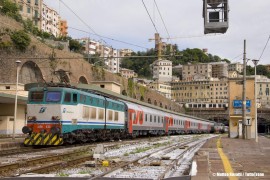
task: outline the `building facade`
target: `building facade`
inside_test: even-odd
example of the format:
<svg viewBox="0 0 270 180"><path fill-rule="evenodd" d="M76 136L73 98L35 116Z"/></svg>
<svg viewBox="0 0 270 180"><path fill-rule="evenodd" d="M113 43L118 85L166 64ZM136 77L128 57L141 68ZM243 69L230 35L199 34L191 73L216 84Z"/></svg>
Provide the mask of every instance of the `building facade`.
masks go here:
<svg viewBox="0 0 270 180"><path fill-rule="evenodd" d="M212 77L215 78L219 78L228 77L228 63L224 62L214 62L209 64L213 65L212 66Z"/></svg>
<svg viewBox="0 0 270 180"><path fill-rule="evenodd" d="M228 65L228 71L237 71L238 73L242 73L243 71L243 64L242 64L238 62L236 63L232 63Z"/></svg>
<svg viewBox="0 0 270 180"><path fill-rule="evenodd" d="M185 81L189 81L196 80L196 77L203 77L204 79L208 79L212 77L212 65L207 63L201 63L199 64L193 64L183 65L182 70L182 80Z"/></svg>
<svg viewBox="0 0 270 180"><path fill-rule="evenodd" d="M166 98L171 99L171 84L169 83L164 83L156 81L154 81L152 82L146 86L153 90L155 90L159 93L166 97Z"/></svg>
<svg viewBox="0 0 270 180"><path fill-rule="evenodd" d="M257 76L256 80L257 82L257 107L260 108L270 108L270 90L269 92L270 86L270 79L264 76Z"/></svg>
<svg viewBox="0 0 270 180"><path fill-rule="evenodd" d="M41 21L42 15L41 17L42 12L43 0L14 0L14 2L18 4L19 10L19 11L21 15L24 20L28 19L32 21L35 26L39 28L37 29L41 29Z"/></svg>
<svg viewBox="0 0 270 180"><path fill-rule="evenodd" d="M60 36L66 37L68 34L68 28L67 21L65 20L61 20L60 18Z"/></svg>
<svg viewBox="0 0 270 180"><path fill-rule="evenodd" d="M228 103L228 81L225 77L224 79L211 78L207 80L187 81L173 82L171 83L172 91L172 99L181 104L198 104L196 103L221 104L217 106L222 106L222 107Z"/></svg>
<svg viewBox="0 0 270 180"><path fill-rule="evenodd" d="M137 77L137 73L134 72L134 70L127 69L125 68L121 68L120 71L122 77L129 78L136 78Z"/></svg>
<svg viewBox="0 0 270 180"><path fill-rule="evenodd" d="M168 82L172 81L172 62L168 60L158 60L154 61L152 65L153 69L153 79L160 82Z"/></svg>
<svg viewBox="0 0 270 180"><path fill-rule="evenodd" d="M60 28L60 17L57 11L51 8L45 4L43 2L42 11L42 23L41 30L45 32L49 33L55 36L55 37L59 37L61 35Z"/></svg>

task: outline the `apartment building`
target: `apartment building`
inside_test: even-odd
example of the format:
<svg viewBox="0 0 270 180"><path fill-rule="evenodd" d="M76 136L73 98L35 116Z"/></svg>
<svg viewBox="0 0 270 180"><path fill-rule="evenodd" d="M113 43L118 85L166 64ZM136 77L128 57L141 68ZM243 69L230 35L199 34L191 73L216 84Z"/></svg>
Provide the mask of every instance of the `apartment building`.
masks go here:
<svg viewBox="0 0 270 180"><path fill-rule="evenodd" d="M56 37L59 37L61 35L60 28L60 17L57 11L51 8L45 4L43 2L42 11L42 18L41 23L42 25L41 30L45 32L51 33L52 34Z"/></svg>
<svg viewBox="0 0 270 180"><path fill-rule="evenodd" d="M120 71L122 77L129 78L136 78L138 76L137 73L134 72L134 70L127 69L125 68L121 68Z"/></svg>
<svg viewBox="0 0 270 180"><path fill-rule="evenodd" d="M153 90L155 90L159 93L166 97L166 98L171 99L171 84L169 83L160 82L156 81L154 81L150 83L146 86L149 88Z"/></svg>
<svg viewBox="0 0 270 180"><path fill-rule="evenodd" d="M168 60L157 60L155 61L154 61L152 65L153 71L153 79L158 81L161 82L168 82L172 81L172 62Z"/></svg>
<svg viewBox="0 0 270 180"><path fill-rule="evenodd" d="M211 78L209 79L201 80L173 82L171 83L172 91L172 99L173 99L177 102L184 104L189 103L199 103L220 104L226 104L228 99L228 82L227 78L220 79L216 78Z"/></svg>
<svg viewBox="0 0 270 180"><path fill-rule="evenodd" d="M41 14L42 10L43 0L14 0L14 2L18 4L19 10L19 11L21 15L24 20L28 19L32 21L35 26L39 28L37 29L41 29Z"/></svg>
<svg viewBox="0 0 270 180"><path fill-rule="evenodd" d="M118 57L120 57L120 51L115 49L110 48L108 52L109 52L108 56L104 56L106 57L110 57L105 59L105 63L107 67L108 70L113 73L119 73L120 71L120 59L122 59Z"/></svg>
<svg viewBox="0 0 270 180"><path fill-rule="evenodd" d="M131 56L131 55L134 51L130 49L120 49L120 56L122 57L127 56Z"/></svg>
<svg viewBox="0 0 270 180"><path fill-rule="evenodd" d="M60 36L66 37L68 34L68 28L67 21L65 20L61 20L60 18Z"/></svg>
<svg viewBox="0 0 270 180"><path fill-rule="evenodd" d="M243 64L242 64L238 62L236 63L232 63L228 65L228 71L237 71L238 73L242 73L243 71Z"/></svg>
<svg viewBox="0 0 270 180"><path fill-rule="evenodd" d="M189 81L196 80L196 79L198 76L201 80L203 76L205 78L203 79L208 79L212 77L212 65L207 63L202 63L198 64L193 64L183 65L182 70L182 80L185 81Z"/></svg>
<svg viewBox="0 0 270 180"><path fill-rule="evenodd" d="M256 79L257 83L257 98L258 108L270 108L270 90L269 92L270 86L270 79L266 78L268 77L258 75Z"/></svg>
<svg viewBox="0 0 270 180"><path fill-rule="evenodd" d="M212 77L215 78L219 78L228 77L228 63L224 62L214 62L209 64L213 65L212 66Z"/></svg>

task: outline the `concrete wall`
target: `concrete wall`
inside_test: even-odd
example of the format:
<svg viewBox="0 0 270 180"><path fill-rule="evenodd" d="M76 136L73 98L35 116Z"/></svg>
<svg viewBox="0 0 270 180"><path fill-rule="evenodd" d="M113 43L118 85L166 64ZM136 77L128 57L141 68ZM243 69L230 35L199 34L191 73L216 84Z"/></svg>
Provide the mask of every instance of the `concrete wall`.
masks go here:
<svg viewBox="0 0 270 180"><path fill-rule="evenodd" d="M12 134L13 132L13 128L14 110L14 104L0 104L0 110L1 108L0 115L0 134ZM15 132L17 134L22 134L22 127L25 125L26 121L25 117L26 113L26 105L22 105L18 104L17 111L16 129Z"/></svg>

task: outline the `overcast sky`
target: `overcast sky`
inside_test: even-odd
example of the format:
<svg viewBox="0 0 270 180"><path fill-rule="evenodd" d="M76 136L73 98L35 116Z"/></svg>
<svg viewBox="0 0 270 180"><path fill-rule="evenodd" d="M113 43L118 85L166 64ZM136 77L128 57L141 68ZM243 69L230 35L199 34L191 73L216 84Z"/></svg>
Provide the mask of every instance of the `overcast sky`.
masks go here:
<svg viewBox="0 0 270 180"><path fill-rule="evenodd" d="M180 37L182 38L172 39L172 43L177 44L180 50L188 48L207 48L209 53L237 62L242 62L243 56L243 44L245 38L247 42L247 58L254 59L259 59L270 34L270 0L229 0L229 30L224 34L204 36L204 28L202 14L203 0L156 0L168 30L171 37ZM56 10L62 18L67 20L69 28L68 33L73 38L89 37L96 40L100 40L100 37L93 35L93 31L100 35L123 41L147 48L154 48L154 43L147 40L154 37L155 30L141 0L60 0L44 0L45 4ZM154 0L144 0L149 12L155 23L158 31L163 38L169 37L168 36L160 18L157 9L154 5ZM108 44L117 49L125 48L129 48L135 51L145 51L146 49L121 43L103 38ZM259 64L270 64L270 41L261 59ZM78 31L71 28L76 28L87 32ZM73 12L77 13L74 16ZM68 9L65 4L69 7Z"/></svg>

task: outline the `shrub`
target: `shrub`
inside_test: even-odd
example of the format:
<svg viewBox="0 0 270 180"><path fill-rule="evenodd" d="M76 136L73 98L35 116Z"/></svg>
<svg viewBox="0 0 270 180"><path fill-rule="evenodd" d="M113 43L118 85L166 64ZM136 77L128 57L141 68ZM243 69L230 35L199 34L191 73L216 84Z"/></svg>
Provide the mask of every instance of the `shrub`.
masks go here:
<svg viewBox="0 0 270 180"><path fill-rule="evenodd" d="M26 49L30 44L31 40L28 34L23 31L24 30L18 30L20 31L16 31L12 33L11 38L16 48L20 50L21 51L25 51Z"/></svg>

